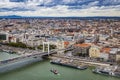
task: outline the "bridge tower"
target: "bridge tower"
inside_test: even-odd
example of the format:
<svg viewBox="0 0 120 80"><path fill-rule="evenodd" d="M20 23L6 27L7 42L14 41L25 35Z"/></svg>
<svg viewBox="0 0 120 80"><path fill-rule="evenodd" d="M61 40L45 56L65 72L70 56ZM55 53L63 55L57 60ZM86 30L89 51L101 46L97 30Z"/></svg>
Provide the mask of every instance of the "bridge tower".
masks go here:
<svg viewBox="0 0 120 80"><path fill-rule="evenodd" d="M47 48L48 54L49 55L50 50L50 46L49 42L43 42L43 52L45 52L45 44L47 44Z"/></svg>

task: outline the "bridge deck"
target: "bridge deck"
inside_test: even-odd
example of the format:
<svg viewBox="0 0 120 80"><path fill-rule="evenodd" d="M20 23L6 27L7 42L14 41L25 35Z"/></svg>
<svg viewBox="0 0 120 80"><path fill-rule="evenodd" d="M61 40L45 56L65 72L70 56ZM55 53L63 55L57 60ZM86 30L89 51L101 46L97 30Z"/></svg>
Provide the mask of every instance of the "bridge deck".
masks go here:
<svg viewBox="0 0 120 80"><path fill-rule="evenodd" d="M67 48L65 49L56 49L52 50L48 53L49 52L40 52L33 54L28 54L23 56L17 57L11 59L0 61L0 66L6 64L13 63L11 62L16 62L22 59L34 57L40 56L41 58L43 56L52 54L58 51L65 50L69 50L73 48Z"/></svg>
<svg viewBox="0 0 120 80"><path fill-rule="evenodd" d="M7 64L12 62L16 62L22 59L29 58L29 57L33 57L42 56L40 57L47 55L48 55L48 52L40 52L42 53L29 54L22 56L9 59L1 61L0 60L0 65ZM52 51L50 52L49 55L55 53Z"/></svg>

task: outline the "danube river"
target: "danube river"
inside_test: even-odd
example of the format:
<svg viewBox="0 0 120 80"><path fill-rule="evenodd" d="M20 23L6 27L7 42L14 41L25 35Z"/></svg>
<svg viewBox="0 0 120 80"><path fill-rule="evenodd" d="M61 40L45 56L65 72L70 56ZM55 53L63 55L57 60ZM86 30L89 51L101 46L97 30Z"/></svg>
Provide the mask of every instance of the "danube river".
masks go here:
<svg viewBox="0 0 120 80"><path fill-rule="evenodd" d="M39 61L41 62L34 63L30 65L28 65L25 67L20 68L9 72L4 73L0 73L0 80L120 80L120 78L113 77L109 76L101 75L92 73L90 69L84 70L79 70L75 69L62 66L51 64L50 65L49 60L45 60L43 61ZM6 53L0 52L0 58L5 59L5 58L9 58L11 57L12 58L13 56L17 56L15 55ZM54 69L59 70L57 71L61 74L60 75L56 75L51 72L50 73L50 69ZM11 56L9 57L5 57L7 56Z"/></svg>

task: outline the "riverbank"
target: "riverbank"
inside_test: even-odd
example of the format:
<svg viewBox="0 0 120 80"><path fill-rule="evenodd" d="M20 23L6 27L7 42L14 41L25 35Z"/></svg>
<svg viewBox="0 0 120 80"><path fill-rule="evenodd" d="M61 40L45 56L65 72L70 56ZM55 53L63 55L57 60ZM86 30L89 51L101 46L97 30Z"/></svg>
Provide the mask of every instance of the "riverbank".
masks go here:
<svg viewBox="0 0 120 80"><path fill-rule="evenodd" d="M1 51L8 52L6 53L13 52L16 54L21 55L25 55L34 54L38 52L43 52L39 50L33 50L21 48L14 47L3 45L1 45L0 50Z"/></svg>
<svg viewBox="0 0 120 80"><path fill-rule="evenodd" d="M20 48L12 47L4 45L1 45L0 50L6 52L15 52L17 54L21 54L18 52L22 52L21 53L24 51L26 50L22 48Z"/></svg>
<svg viewBox="0 0 120 80"><path fill-rule="evenodd" d="M83 65L94 66L110 66L110 64L106 63L102 63L98 62L88 61L84 59L71 57L67 57L63 55L58 55L56 54L51 56L48 58L53 59L59 59L65 61L65 62L70 63L70 62L74 64L78 65L85 64ZM73 62L71 62L71 61L72 61Z"/></svg>

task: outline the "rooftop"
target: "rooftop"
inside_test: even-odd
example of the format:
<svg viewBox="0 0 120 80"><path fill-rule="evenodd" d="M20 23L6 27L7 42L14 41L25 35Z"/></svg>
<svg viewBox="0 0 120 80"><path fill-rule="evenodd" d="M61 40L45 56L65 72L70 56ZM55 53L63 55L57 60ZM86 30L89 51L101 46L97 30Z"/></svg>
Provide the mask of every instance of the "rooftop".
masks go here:
<svg viewBox="0 0 120 80"><path fill-rule="evenodd" d="M90 47L92 45L85 43L81 43L83 44L76 44L73 46L80 47Z"/></svg>
<svg viewBox="0 0 120 80"><path fill-rule="evenodd" d="M69 42L68 41L64 41L64 45L69 45Z"/></svg>
<svg viewBox="0 0 120 80"><path fill-rule="evenodd" d="M102 47L101 52L110 53L111 49L112 48L103 48Z"/></svg>

